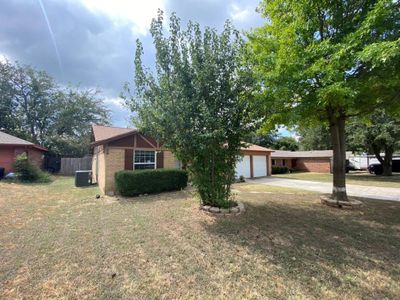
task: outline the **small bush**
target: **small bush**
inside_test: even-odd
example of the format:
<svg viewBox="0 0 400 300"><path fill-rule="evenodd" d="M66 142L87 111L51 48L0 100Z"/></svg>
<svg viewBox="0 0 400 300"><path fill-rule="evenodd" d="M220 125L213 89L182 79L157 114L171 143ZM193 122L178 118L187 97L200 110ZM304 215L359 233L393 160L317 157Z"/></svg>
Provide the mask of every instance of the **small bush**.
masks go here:
<svg viewBox="0 0 400 300"><path fill-rule="evenodd" d="M272 166L272 174L284 174L289 172L289 168L285 166Z"/></svg>
<svg viewBox="0 0 400 300"><path fill-rule="evenodd" d="M50 176L49 174L44 172L37 166L29 161L27 156L24 152L23 154L17 156L15 161L13 165L14 172L16 173L17 179L18 180L24 182L39 182L43 183L51 181L50 180Z"/></svg>
<svg viewBox="0 0 400 300"><path fill-rule="evenodd" d="M123 196L136 196L142 194L158 193L165 191L179 190L187 186L188 176L187 172L183 170L167 169L160 169L156 170L147 170L125 171L120 171L115 174L115 183L117 192Z"/></svg>

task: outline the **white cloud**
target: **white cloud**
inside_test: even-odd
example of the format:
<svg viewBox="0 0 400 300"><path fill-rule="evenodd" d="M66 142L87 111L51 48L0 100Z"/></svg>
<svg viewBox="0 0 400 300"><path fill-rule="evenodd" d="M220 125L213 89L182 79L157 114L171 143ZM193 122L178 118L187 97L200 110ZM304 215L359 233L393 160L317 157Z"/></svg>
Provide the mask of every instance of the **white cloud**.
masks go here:
<svg viewBox="0 0 400 300"><path fill-rule="evenodd" d="M6 62L8 58L7 57L5 54L0 53L0 62L4 63L5 62Z"/></svg>
<svg viewBox="0 0 400 300"><path fill-rule="evenodd" d="M238 21L241 22L245 21L250 17L251 13L251 12L249 8L241 8L237 3L236 5L235 3L230 6L230 16L234 21Z"/></svg>
<svg viewBox="0 0 400 300"><path fill-rule="evenodd" d="M95 13L101 13L110 17L116 24L129 22L131 24L131 28L134 34L147 35L152 18L156 17L157 10L159 9L165 10L165 0L80 0L89 10Z"/></svg>
<svg viewBox="0 0 400 300"><path fill-rule="evenodd" d="M117 107L122 109L126 109L125 104L123 99L116 97L114 98L107 98L103 101L107 104L111 104Z"/></svg>

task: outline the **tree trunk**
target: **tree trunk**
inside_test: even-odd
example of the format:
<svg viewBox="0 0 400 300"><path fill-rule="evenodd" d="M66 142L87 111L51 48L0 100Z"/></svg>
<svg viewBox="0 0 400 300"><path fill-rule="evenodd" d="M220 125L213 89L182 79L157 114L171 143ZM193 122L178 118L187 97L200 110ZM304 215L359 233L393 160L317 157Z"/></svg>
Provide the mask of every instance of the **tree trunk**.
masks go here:
<svg viewBox="0 0 400 300"><path fill-rule="evenodd" d="M385 176L392 176L392 163L391 159L393 158L390 158L390 160L386 159L386 154L385 157L384 164L382 165L383 169L383 171L382 175Z"/></svg>
<svg viewBox="0 0 400 300"><path fill-rule="evenodd" d="M392 176L392 165L393 149L391 149L387 147L385 147L385 154L384 158L381 157L380 152L381 148L379 147L372 147L375 155L379 162L381 163L382 167L382 175L385 176Z"/></svg>
<svg viewBox="0 0 400 300"><path fill-rule="evenodd" d="M339 201L348 201L346 189L346 176L346 164L345 141L345 117L344 113L337 111L333 109L328 109L328 115L330 126L331 139L332 143L333 151L333 182L332 199Z"/></svg>

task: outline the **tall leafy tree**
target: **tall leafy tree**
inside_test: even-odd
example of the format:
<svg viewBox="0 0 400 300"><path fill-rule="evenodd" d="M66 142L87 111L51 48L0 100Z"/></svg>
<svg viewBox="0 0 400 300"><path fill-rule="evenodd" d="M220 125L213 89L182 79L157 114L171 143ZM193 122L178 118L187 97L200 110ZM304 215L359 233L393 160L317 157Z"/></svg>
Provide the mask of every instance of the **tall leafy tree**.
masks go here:
<svg viewBox="0 0 400 300"><path fill-rule="evenodd" d="M302 127L297 128L297 131L300 136L299 142L299 146L300 150L308 151L313 150L325 150L332 149L332 145L330 133L329 128L323 124L319 125Z"/></svg>
<svg viewBox="0 0 400 300"><path fill-rule="evenodd" d="M4 124L4 128L14 134L30 140L35 143L43 144L45 138L44 136L50 127L53 121L53 113L56 108L55 97L56 89L56 85L53 79L44 72L38 71L29 66L24 66L7 62L0 62L0 80L2 83L0 94L1 94L1 106L4 106L7 113L6 120L7 124Z"/></svg>
<svg viewBox="0 0 400 300"><path fill-rule="evenodd" d="M328 123L333 150L333 186L332 197L336 200L347 200L345 180L345 122L351 116L371 113L375 108L386 106L393 110L399 109L400 101L400 21L399 1L388 0L352 0L348 1L338 0L333 1L273 0L263 1L259 9L268 22L263 26L254 30L249 36L255 65L262 79L265 100L270 108L270 116L266 124L297 124L304 125Z"/></svg>
<svg viewBox="0 0 400 300"><path fill-rule="evenodd" d="M223 30L220 34L214 29L206 27L203 32L197 23L189 22L187 28L182 30L180 26L180 20L173 14L170 19L168 36L163 25L163 14L160 10L157 18L153 19L150 30L155 46L155 73L151 72L142 65L141 59L143 52L142 44L138 40L135 61L135 94L132 100L127 100L133 111L138 111L137 126L156 138L175 153L178 159L186 163L192 175L193 182L198 191L203 203L221 207L230 205L231 184L234 178L234 168L239 155L242 139L250 127L247 99L252 98L253 79L251 70L245 62L242 53L244 44L238 32L234 30L230 22L226 22Z"/></svg>
<svg viewBox="0 0 400 300"><path fill-rule="evenodd" d="M5 61L0 63L0 129L17 136L47 147L55 154L69 156L81 156L89 152L90 134L90 123L107 124L109 119L109 113L102 101L98 96L98 92L71 87L66 88L59 85L45 72L37 70L30 66Z"/></svg>
<svg viewBox="0 0 400 300"><path fill-rule="evenodd" d="M269 148L273 148L274 150L276 143L277 138L278 140L278 133L276 129L266 132L251 132L248 137L245 138L246 141L254 144Z"/></svg>
<svg viewBox="0 0 400 300"><path fill-rule="evenodd" d="M394 115L384 111L385 110L377 110L369 120L359 118L349 124L348 128L348 139L349 147L354 151L361 151L370 153L375 155L378 160L381 164L383 169L383 175L388 176L392 175L392 163L393 153L400 150L400 119L399 115ZM385 153L382 157L381 153Z"/></svg>
<svg viewBox="0 0 400 300"><path fill-rule="evenodd" d="M291 151L295 151L299 149L299 144L297 140L293 137L287 136L282 136L277 139L275 144L274 149L280 150Z"/></svg>
<svg viewBox="0 0 400 300"><path fill-rule="evenodd" d="M101 124L105 125L109 124L109 111L104 105L103 101L99 96L100 91L89 89L80 89L69 87L59 90L56 96L57 109L55 113L55 121L47 135L46 144L52 151L62 156L81 157L88 153L91 135L91 124Z"/></svg>
<svg viewBox="0 0 400 300"><path fill-rule="evenodd" d="M14 93L14 87L11 80L15 71L13 65L7 61L5 62L0 62L0 130L4 130L7 128L9 132L14 132L18 126L17 121L13 116L13 112L16 106L12 96Z"/></svg>

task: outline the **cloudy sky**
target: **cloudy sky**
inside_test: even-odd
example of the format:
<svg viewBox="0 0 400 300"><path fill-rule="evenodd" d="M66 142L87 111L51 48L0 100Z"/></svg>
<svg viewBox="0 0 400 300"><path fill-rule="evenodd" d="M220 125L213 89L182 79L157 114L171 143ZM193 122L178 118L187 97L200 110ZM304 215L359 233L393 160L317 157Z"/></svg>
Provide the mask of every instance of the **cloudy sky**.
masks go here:
<svg viewBox="0 0 400 300"><path fill-rule="evenodd" d="M157 9L161 8L168 16L174 11L185 23L188 19L199 22L203 26L209 26L221 29L225 20L230 18L238 30L246 30L262 24L263 20L255 11L260 0L64 0L0 0L0 59L8 58L10 60L33 65L38 69L45 70L59 82L65 84L69 83L86 87L96 87L102 90L102 94L112 113L113 126L128 126L129 114L118 97L125 82L133 80L133 61L136 38L140 38L144 45L146 65L152 64L153 45L148 30L152 18L156 16Z"/></svg>

